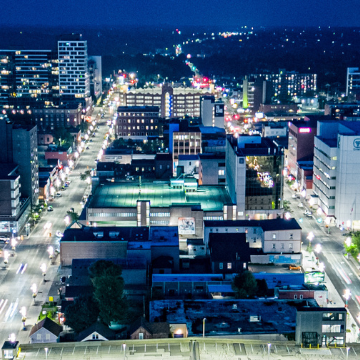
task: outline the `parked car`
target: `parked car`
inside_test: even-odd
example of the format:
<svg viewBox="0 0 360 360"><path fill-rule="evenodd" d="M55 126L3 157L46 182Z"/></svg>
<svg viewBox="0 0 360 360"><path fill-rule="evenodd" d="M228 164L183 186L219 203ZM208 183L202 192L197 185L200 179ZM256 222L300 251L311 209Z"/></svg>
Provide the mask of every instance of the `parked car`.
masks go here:
<svg viewBox="0 0 360 360"><path fill-rule="evenodd" d="M57 192L55 196L58 197L62 197L61 193L58 192L58 194Z"/></svg>
<svg viewBox="0 0 360 360"><path fill-rule="evenodd" d="M89 150L89 147L87 145L86 150Z"/></svg>
<svg viewBox="0 0 360 360"><path fill-rule="evenodd" d="M0 242L4 243L8 243L10 240L10 238L6 236L0 236Z"/></svg>
<svg viewBox="0 0 360 360"><path fill-rule="evenodd" d="M52 206L48 206L47 209L48 213L49 212L53 211L53 207Z"/></svg>
<svg viewBox="0 0 360 360"><path fill-rule="evenodd" d="M128 175L127 177L126 175L126 180L129 181L133 181L134 180L134 176L132 176Z"/></svg>
<svg viewBox="0 0 360 360"><path fill-rule="evenodd" d="M298 207L303 208L304 207L303 203L298 203Z"/></svg>
<svg viewBox="0 0 360 360"><path fill-rule="evenodd" d="M293 264L291 265L289 265L289 270L301 270L301 266Z"/></svg>

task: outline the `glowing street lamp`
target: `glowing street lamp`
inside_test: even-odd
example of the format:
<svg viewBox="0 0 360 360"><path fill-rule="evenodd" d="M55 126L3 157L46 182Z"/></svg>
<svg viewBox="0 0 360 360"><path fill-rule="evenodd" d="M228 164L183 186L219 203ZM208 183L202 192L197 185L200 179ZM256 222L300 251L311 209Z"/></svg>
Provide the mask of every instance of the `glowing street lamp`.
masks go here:
<svg viewBox="0 0 360 360"><path fill-rule="evenodd" d="M314 247L314 251L317 253L320 253L322 249L322 248L321 244L316 244L315 249Z"/></svg>
<svg viewBox="0 0 360 360"><path fill-rule="evenodd" d="M323 262L320 262L319 265L319 270L320 272L324 272L325 268L325 266Z"/></svg>
<svg viewBox="0 0 360 360"><path fill-rule="evenodd" d="M73 153L75 154L74 155L74 156L76 160L79 156L79 153L77 151Z"/></svg>
<svg viewBox="0 0 360 360"><path fill-rule="evenodd" d="M32 293L32 296L34 300L34 302L35 304L35 300L37 295L37 285L34 283L33 283L30 289L31 289Z"/></svg>
<svg viewBox="0 0 360 360"><path fill-rule="evenodd" d="M315 237L313 232L309 232L308 236L307 237L308 241L309 239L309 245L311 248L311 243L314 238Z"/></svg>
<svg viewBox="0 0 360 360"><path fill-rule="evenodd" d="M349 247L351 246L352 242L352 241L351 237L347 237L345 241L346 246Z"/></svg>
<svg viewBox="0 0 360 360"><path fill-rule="evenodd" d="M267 344L268 350L268 360L269 360L270 354L271 344L269 343Z"/></svg>
<svg viewBox="0 0 360 360"><path fill-rule="evenodd" d="M40 268L42 272L44 284L46 281L45 279L46 273L47 268L45 263L43 263L40 267Z"/></svg>
<svg viewBox="0 0 360 360"><path fill-rule="evenodd" d="M5 250L4 253L4 260L5 268L8 263L9 255L10 257L9 251Z"/></svg>
<svg viewBox="0 0 360 360"><path fill-rule="evenodd" d="M203 339L205 336L205 323L207 319L205 318L203 318Z"/></svg>
<svg viewBox="0 0 360 360"><path fill-rule="evenodd" d="M288 212L286 213L285 214L285 219L288 220L291 218L291 214Z"/></svg>
<svg viewBox="0 0 360 360"><path fill-rule="evenodd" d="M15 251L17 243L16 239L17 238L13 237L11 239L11 244L12 250L14 250Z"/></svg>
<svg viewBox="0 0 360 360"><path fill-rule="evenodd" d="M20 311L20 312L22 316L22 321L21 319L23 326L23 330L26 330L25 321L26 323L26 307L22 307Z"/></svg>
<svg viewBox="0 0 360 360"><path fill-rule="evenodd" d="M64 219L66 225L69 225L70 223L70 217L68 216L67 215Z"/></svg>
<svg viewBox="0 0 360 360"><path fill-rule="evenodd" d="M317 215L321 215L322 213L322 209L319 207L317 210Z"/></svg>
<svg viewBox="0 0 360 360"><path fill-rule="evenodd" d="M346 301L345 307L347 308L348 306L348 300L350 299L351 295L351 293L349 289L345 289L344 295L343 295Z"/></svg>
<svg viewBox="0 0 360 360"><path fill-rule="evenodd" d="M54 250L53 246L49 246L47 250L47 251L49 254L49 258L52 259L54 254Z"/></svg>

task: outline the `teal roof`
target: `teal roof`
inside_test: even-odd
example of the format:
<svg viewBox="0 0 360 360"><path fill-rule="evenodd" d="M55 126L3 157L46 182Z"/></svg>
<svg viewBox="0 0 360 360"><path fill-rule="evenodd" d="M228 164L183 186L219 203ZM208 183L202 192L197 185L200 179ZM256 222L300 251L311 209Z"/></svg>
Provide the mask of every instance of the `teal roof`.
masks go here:
<svg viewBox="0 0 360 360"><path fill-rule="evenodd" d="M138 184L132 183L112 183L98 186L95 191L89 204L89 209L96 208L127 208L136 207L138 199L143 201L150 200L150 207L162 207L166 208L175 205L179 206L186 205L200 205L203 211L222 211L224 205L231 205L232 203L230 196L224 186L200 186L196 192L186 192L180 189L174 189L170 188L169 184L163 184L143 183L141 186L141 192Z"/></svg>

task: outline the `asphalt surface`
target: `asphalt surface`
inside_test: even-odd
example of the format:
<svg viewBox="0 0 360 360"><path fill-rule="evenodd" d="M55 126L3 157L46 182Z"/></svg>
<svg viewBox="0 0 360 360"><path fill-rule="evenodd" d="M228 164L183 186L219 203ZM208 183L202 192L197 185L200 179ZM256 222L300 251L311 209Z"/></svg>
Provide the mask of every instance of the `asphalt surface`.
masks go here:
<svg viewBox="0 0 360 360"><path fill-rule="evenodd" d="M64 219L69 209L73 208L79 215L83 207L80 203L85 192L89 192L89 185L84 181L80 180L80 174L96 166L95 160L104 140L104 136L108 130L106 122L111 116L107 110L108 114L98 122L99 127L95 137L91 137L92 141L88 143L89 149L82 153L75 168L68 177L71 181L70 185L65 191L61 191L62 196L49 203L53 206L54 212L44 212L41 219L32 231L29 237L19 242L15 250L15 256L10 257L7 266L2 260L0 266L0 343L8 339L10 334L14 333L19 341L24 343L28 342L28 335L31 328L36 322L43 302L48 300L47 295L53 280L58 280L59 255L52 264L47 250L50 245L55 249L59 249L59 240L56 236L56 231L64 232L66 225ZM22 330L22 316L19 311L22 307L26 307L26 330ZM31 288L32 284L37 284L38 294L34 305ZM46 282L42 281L44 277L40 267L45 262L47 269L45 278ZM44 227L47 222L51 222L51 230L44 230ZM93 120L101 108L95 108ZM9 245L6 245L10 251Z"/></svg>
<svg viewBox="0 0 360 360"><path fill-rule="evenodd" d="M351 296L348 302L348 308L350 313L360 327L360 308L359 304L360 298L360 277L359 266L356 266L356 262L350 261L345 258L344 243L346 237L341 235L347 232L334 227L330 227L330 234L323 222L319 224L316 220L316 214L312 217L308 217L304 215L305 208L299 208L298 205L301 201L300 199L294 199L290 196L294 193L285 185L285 199L290 201L290 206L292 210L292 215L298 222L301 217L303 219L301 224L302 230L302 235L303 247L307 247L309 243L307 236L311 230L314 234L314 239L312 242L312 247L315 248L317 244L321 244L321 250L318 255L319 261L324 263L326 276L330 279L343 301L346 302L344 295L346 289L350 290ZM343 307L343 304L338 305Z"/></svg>

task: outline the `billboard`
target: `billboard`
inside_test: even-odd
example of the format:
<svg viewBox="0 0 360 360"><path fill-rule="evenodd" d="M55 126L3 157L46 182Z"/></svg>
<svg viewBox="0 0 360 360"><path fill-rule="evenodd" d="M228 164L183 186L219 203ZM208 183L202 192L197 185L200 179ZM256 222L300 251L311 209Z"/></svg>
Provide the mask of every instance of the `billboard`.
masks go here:
<svg viewBox="0 0 360 360"><path fill-rule="evenodd" d="M178 218L178 231L180 235L193 234L195 234L195 219L192 217L180 217L182 218Z"/></svg>
<svg viewBox="0 0 360 360"><path fill-rule="evenodd" d="M215 104L215 117L223 117L224 115L224 104Z"/></svg>
<svg viewBox="0 0 360 360"><path fill-rule="evenodd" d="M305 273L305 283L308 284L317 284L321 283L325 281L325 273L318 271L311 271L313 272L309 272Z"/></svg>

